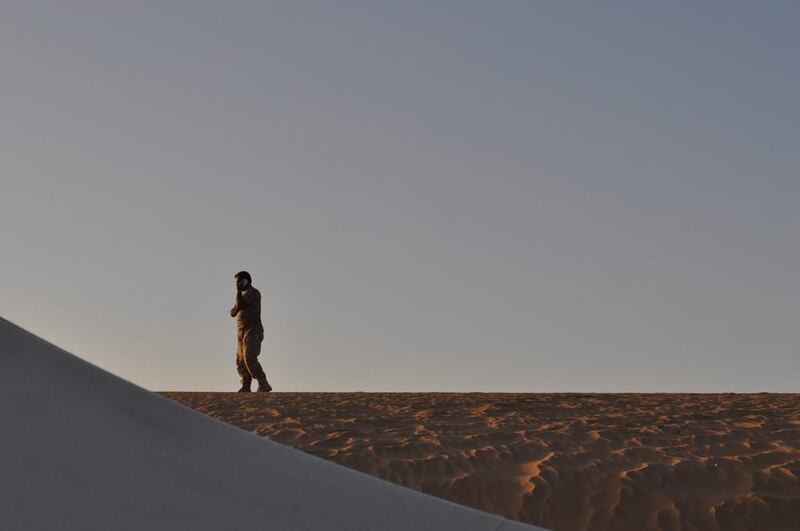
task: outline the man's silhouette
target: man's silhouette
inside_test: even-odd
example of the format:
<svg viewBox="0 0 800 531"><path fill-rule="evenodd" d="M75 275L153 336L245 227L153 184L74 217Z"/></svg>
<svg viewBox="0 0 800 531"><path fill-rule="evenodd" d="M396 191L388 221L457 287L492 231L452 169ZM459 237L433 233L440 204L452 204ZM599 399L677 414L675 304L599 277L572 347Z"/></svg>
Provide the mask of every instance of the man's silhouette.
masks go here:
<svg viewBox="0 0 800 531"><path fill-rule="evenodd" d="M268 392L272 389L260 364L257 359L259 355L264 334L263 326L261 320L261 293L252 286L252 280L250 274L244 270L235 275L237 291L235 306L230 310L230 315L236 318L237 334L236 367L241 379L241 387L238 392L250 392L252 379L258 380L258 392Z"/></svg>

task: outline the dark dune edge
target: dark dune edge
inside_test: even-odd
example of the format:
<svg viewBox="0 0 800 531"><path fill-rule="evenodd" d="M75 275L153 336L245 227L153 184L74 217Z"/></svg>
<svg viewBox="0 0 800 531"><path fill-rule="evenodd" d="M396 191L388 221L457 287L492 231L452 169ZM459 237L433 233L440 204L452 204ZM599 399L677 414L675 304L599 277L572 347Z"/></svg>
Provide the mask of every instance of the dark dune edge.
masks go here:
<svg viewBox="0 0 800 531"><path fill-rule="evenodd" d="M586 530L800 530L800 394L617 394L281 393L260 394L164 392L164 396L240 428L367 473L454 502L559 531Z"/></svg>

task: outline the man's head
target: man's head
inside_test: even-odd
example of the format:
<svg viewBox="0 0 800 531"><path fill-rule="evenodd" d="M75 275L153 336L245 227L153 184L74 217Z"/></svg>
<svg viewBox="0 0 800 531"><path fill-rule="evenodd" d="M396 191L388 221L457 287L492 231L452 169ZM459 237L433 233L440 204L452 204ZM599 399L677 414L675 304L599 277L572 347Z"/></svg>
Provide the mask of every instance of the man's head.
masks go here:
<svg viewBox="0 0 800 531"><path fill-rule="evenodd" d="M245 290L251 285L252 281L250 274L246 271L241 271L235 275L235 279L237 288L241 291Z"/></svg>

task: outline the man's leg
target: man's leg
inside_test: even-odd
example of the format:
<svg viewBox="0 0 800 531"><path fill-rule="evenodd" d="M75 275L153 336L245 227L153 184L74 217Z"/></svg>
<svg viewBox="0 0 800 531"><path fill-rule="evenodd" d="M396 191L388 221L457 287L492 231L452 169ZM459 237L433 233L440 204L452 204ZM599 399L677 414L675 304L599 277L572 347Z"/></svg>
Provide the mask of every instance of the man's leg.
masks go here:
<svg viewBox="0 0 800 531"><path fill-rule="evenodd" d="M263 333L258 333L256 330L251 333L246 333L244 341L244 358L249 372L259 383L258 392L270 392L272 389L268 382L262 367L258 361L257 358L260 353L261 345L263 338Z"/></svg>
<svg viewBox="0 0 800 531"><path fill-rule="evenodd" d="M247 366L245 359L245 348L243 338L237 338L236 363L237 371L240 377L241 385L239 392L249 392L251 384L252 378Z"/></svg>

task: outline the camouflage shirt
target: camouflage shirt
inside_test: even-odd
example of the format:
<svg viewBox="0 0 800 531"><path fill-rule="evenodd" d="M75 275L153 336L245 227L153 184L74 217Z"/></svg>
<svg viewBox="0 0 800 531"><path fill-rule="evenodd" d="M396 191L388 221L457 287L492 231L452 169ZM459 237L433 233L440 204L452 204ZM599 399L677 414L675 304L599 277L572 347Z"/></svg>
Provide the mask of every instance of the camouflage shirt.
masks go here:
<svg viewBox="0 0 800 531"><path fill-rule="evenodd" d="M231 313L236 319L237 331L241 332L245 330L263 329L261 318L261 293L255 288L251 286L247 290L237 293L236 299L236 303Z"/></svg>

